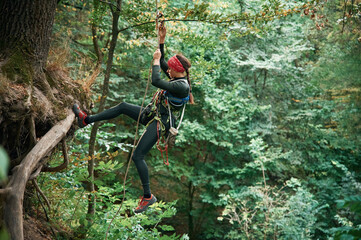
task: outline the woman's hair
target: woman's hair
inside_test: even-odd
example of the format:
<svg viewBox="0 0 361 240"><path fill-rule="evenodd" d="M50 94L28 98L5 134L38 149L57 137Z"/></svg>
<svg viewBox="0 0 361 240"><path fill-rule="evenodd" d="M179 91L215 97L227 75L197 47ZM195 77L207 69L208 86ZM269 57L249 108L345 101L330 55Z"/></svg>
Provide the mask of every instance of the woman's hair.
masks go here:
<svg viewBox="0 0 361 240"><path fill-rule="evenodd" d="M191 64L189 60L184 56L180 54L176 54L177 59L178 59L184 68L185 70L187 75L187 79L190 89L189 103L192 104L194 104L194 99L192 93L192 89L189 74L189 69L191 66Z"/></svg>

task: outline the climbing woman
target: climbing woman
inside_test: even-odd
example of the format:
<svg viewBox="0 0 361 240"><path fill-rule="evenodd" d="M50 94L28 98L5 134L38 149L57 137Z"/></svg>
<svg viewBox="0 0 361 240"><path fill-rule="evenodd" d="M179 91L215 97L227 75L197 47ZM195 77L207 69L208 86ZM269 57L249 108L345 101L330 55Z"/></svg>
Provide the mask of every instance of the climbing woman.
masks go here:
<svg viewBox="0 0 361 240"><path fill-rule="evenodd" d="M140 213L146 210L150 205L154 204L157 200L151 192L147 165L145 161L145 156L157 142L161 136L167 136L171 125L175 127L177 118L187 102L193 104L193 97L191 91L191 84L189 78L189 69L191 65L188 59L182 55L178 54L173 56L166 62L164 59L164 43L166 35L166 29L162 24L159 29L159 41L160 45L153 55L152 80L152 85L159 89L153 98L152 102L145 108L124 102L95 115L88 115L80 109L78 105L74 103L73 110L78 120L79 127L84 127L93 122L112 119L123 114L128 116L137 122L139 113L141 112L140 123L147 126L134 151L132 158L135 164L140 177L144 192L144 194L140 201L138 206L134 210L135 213ZM160 76L160 67L170 80L168 81L162 80Z"/></svg>

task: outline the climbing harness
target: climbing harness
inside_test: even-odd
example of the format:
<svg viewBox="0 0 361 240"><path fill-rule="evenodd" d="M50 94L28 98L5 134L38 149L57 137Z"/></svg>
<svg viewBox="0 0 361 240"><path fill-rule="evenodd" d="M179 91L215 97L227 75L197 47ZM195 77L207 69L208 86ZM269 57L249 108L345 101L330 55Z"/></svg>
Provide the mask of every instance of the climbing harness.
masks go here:
<svg viewBox="0 0 361 240"><path fill-rule="evenodd" d="M165 165L169 166L168 155L168 149L172 148L175 144L176 136L178 135L178 131L181 125L183 118L185 110L185 106L189 99L189 95L184 98L179 98L172 95L169 91L165 90L158 90L156 94L158 98L157 104L162 104L168 111L169 116L167 122L169 121L170 126L167 137L165 137L165 127L163 123L158 115L158 112L156 112L156 116L153 120L157 120L157 135L158 139L156 144L157 148L161 153L161 156ZM176 128L172 126L173 119L176 120L176 119L172 113L171 108L178 112L180 107L183 107L179 122ZM177 81L187 81L184 79L178 79ZM164 158L163 152L165 152L166 158ZM162 96L164 99L164 101L161 100ZM158 105L156 109L158 110Z"/></svg>
<svg viewBox="0 0 361 240"><path fill-rule="evenodd" d="M180 98L173 96L170 92L166 91L165 90L164 95L165 95L167 100L171 105L176 107L180 107L186 104L189 100L189 94L188 96L184 98Z"/></svg>
<svg viewBox="0 0 361 240"><path fill-rule="evenodd" d="M179 98L172 95L169 91L165 90L164 89L163 94L166 100L167 101L172 105L170 106L177 107L181 107L185 105L189 100L189 94L184 98ZM185 79L178 79L171 82L175 82L182 81L188 84L188 81Z"/></svg>
<svg viewBox="0 0 361 240"><path fill-rule="evenodd" d="M156 115L156 109L159 99L158 101L158 97L160 93L159 89L153 96L151 101L146 107L141 110L140 122L141 122L148 127L148 126L154 118Z"/></svg>
<svg viewBox="0 0 361 240"><path fill-rule="evenodd" d="M181 116L178 126L175 129L172 125L172 121L170 119L170 126L169 133L167 139L167 146L172 147L175 145L176 135L177 137L178 131L182 122L185 110L186 103L185 105L184 103ZM169 101L168 102L168 107L169 113L171 116L171 113Z"/></svg>

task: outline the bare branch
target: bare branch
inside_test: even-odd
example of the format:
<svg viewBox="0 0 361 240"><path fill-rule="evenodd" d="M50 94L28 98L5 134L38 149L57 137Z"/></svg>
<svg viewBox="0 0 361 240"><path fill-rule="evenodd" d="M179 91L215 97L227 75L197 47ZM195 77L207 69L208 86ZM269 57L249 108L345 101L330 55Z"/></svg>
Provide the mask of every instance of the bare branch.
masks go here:
<svg viewBox="0 0 361 240"><path fill-rule="evenodd" d="M70 109L69 111L69 115L63 120L58 123L49 130L26 156L13 174L9 179L8 187L12 189L6 195L4 207L4 215L5 223L7 223L7 228L13 239L23 239L23 200L25 188L30 175L43 157L52 150L67 133L69 130L74 120L75 116Z"/></svg>
<svg viewBox="0 0 361 240"><path fill-rule="evenodd" d="M7 188L3 189L0 189L0 194L6 194L11 191L11 188Z"/></svg>
<svg viewBox="0 0 361 240"><path fill-rule="evenodd" d="M47 167L45 166L43 170L45 172L58 172L64 169L68 166L69 162L68 154L67 149L66 141L64 137L62 140L62 148L63 156L64 160L62 164L56 167Z"/></svg>
<svg viewBox="0 0 361 240"><path fill-rule="evenodd" d="M35 180L33 179L37 178L41 171L43 166L41 165L29 178L29 180Z"/></svg>
<svg viewBox="0 0 361 240"><path fill-rule="evenodd" d="M222 21L206 20L198 19L166 19L162 21L166 21L171 22L169 21L178 22L204 22L213 24L217 24L228 23L244 21L250 19L248 18L241 18L237 19ZM119 32L121 32L131 28L138 27L144 25L151 24L156 22L156 20L152 20L150 21L141 23L129 26L125 28L119 30Z"/></svg>
<svg viewBox="0 0 361 240"><path fill-rule="evenodd" d="M161 21L169 22L171 21L174 22L200 22L214 24L224 24L237 22L241 22L249 20L261 21L259 20L264 19L272 19L278 17L284 17L284 15L280 14L272 14L261 17L259 16L245 16L240 18L225 20L221 20L217 21L217 20L197 19L184 19L186 18L178 19L174 18L170 19L165 19ZM139 27L140 26L154 23L157 21L155 20L151 20L147 22L144 22L129 26L119 30L119 32L121 32L131 28ZM295 12L300 12L301 10L302 9L307 7L301 7Z"/></svg>
<svg viewBox="0 0 361 240"><path fill-rule="evenodd" d="M51 210L50 203L49 201L38 185L36 179L33 179L32 182L37 192L42 196L46 203L49 209L49 211Z"/></svg>
<svg viewBox="0 0 361 240"><path fill-rule="evenodd" d="M101 2L109 5L111 9L112 13L113 12L113 8L111 7L115 7L120 13L121 9L118 5L119 4L116 5L110 2L103 0L98 0Z"/></svg>
<svg viewBox="0 0 361 240"><path fill-rule="evenodd" d="M32 181L36 189L38 194L37 193L37 197L44 211L47 221L50 222L50 219L46 210L39 196L39 194L43 197L46 202L47 205L49 209L49 211L51 211L50 204L48 200L44 194L39 187L36 181L36 179L32 180ZM50 228L54 237L56 236L56 235L52 227L51 226L50 224L49 226Z"/></svg>

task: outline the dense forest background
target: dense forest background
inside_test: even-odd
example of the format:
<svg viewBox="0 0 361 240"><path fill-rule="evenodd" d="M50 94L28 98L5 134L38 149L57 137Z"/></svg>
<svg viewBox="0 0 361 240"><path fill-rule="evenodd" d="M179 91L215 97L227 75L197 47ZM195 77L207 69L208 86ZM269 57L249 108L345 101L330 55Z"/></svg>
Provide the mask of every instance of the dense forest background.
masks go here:
<svg viewBox="0 0 361 240"><path fill-rule="evenodd" d="M146 160L150 169L151 189L160 201L143 214L134 215L132 211L142 193L139 177L132 162L124 186L124 182L137 124L125 116L82 129L73 126L66 139L46 157L46 168L55 171L44 171L27 184L24 199L24 235L35 230L26 223L35 222L40 233L37 239L296 239L361 239L361 152L359 139L361 132L361 0L309 1L268 0L188 1L159 0L158 9L163 12L168 32L166 40L166 53L168 57L180 51L193 62L190 73L196 105L188 105L175 148L169 151L170 166L164 165L159 151L154 147ZM69 109L76 100L91 114L124 101L141 105L145 92L153 53L157 47L157 38L155 29L156 1L101 1L63 0L57 3L46 67L48 72L61 71L71 83L65 83L63 89L68 89L74 99L55 102L56 109ZM13 154L5 138L1 138L4 148L0 149L0 177L6 187L7 166L15 167ZM1 95L14 93L2 90L13 85L7 80L6 65L0 65ZM9 235L3 223L0 239L7 239ZM149 102L156 88L150 87L145 102ZM66 168L53 170L68 158ZM66 117L53 110L59 120Z"/></svg>

